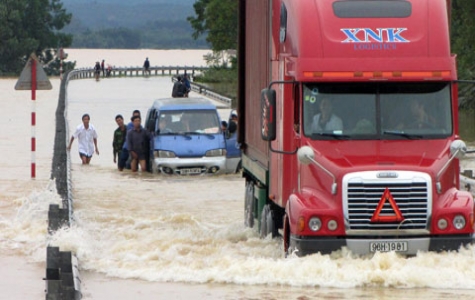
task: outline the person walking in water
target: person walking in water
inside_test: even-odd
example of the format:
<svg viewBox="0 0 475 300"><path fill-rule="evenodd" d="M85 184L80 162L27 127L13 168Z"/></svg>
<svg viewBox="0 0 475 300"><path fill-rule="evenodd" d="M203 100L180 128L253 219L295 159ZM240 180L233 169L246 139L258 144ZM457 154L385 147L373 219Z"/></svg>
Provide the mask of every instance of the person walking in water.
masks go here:
<svg viewBox="0 0 475 300"><path fill-rule="evenodd" d="M121 172L125 167L125 163L122 163L120 159L123 147L125 142L127 131L126 125L124 123L123 116L119 114L115 118L116 124L117 122L118 127L114 132L112 146L113 144L113 162L118 164L118 168Z"/></svg>
<svg viewBox="0 0 475 300"><path fill-rule="evenodd" d="M127 169L131 169L130 164L130 159L131 161L127 140L127 133L125 136L125 140L119 157L118 166L119 171L121 171L125 168ZM132 114L131 120L126 126L126 130L127 132L133 129L134 125L133 126L132 118L136 116L141 116L141 114L139 110L134 110Z"/></svg>
<svg viewBox="0 0 475 300"><path fill-rule="evenodd" d="M131 164L131 168L132 172L137 172L139 164L142 172L147 170L146 166L147 166L146 160L149 149L150 142L151 136L147 130L141 126L141 116L134 116L132 119L133 125L133 129L127 132L127 142L129 151L132 158Z"/></svg>
<svg viewBox="0 0 475 300"><path fill-rule="evenodd" d="M78 125L75 132L71 137L67 150L70 151L73 143L74 139L78 139L78 145L79 155L82 161L82 164L89 164L94 152L99 156L99 150L97 144L97 133L94 126L90 122L90 118L89 114L84 114L82 117L82 124Z"/></svg>

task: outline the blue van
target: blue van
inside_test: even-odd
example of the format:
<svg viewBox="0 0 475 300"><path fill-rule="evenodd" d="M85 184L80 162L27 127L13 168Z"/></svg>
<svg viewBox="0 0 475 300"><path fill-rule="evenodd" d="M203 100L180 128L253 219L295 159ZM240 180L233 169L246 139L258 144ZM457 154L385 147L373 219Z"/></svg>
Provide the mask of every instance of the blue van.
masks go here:
<svg viewBox="0 0 475 300"><path fill-rule="evenodd" d="M153 173L187 175L234 173L240 169L240 150L236 151L235 139L221 129L221 121L216 106L207 99L199 98L167 98L156 100L148 111L145 123L146 128L152 133L151 150L149 169ZM226 147L230 148L229 155Z"/></svg>

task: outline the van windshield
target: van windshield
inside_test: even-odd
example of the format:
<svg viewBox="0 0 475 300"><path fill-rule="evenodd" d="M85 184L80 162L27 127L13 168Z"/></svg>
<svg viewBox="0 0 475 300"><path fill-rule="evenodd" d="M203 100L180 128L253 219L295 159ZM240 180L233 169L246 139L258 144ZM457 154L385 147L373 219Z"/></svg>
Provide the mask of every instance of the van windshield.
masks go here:
<svg viewBox="0 0 475 300"><path fill-rule="evenodd" d="M304 135L313 139L430 139L445 138L453 133L452 113L450 84L446 82L388 83L366 83L311 83L303 85L303 125Z"/></svg>
<svg viewBox="0 0 475 300"><path fill-rule="evenodd" d="M162 111L157 119L156 128L156 133L160 135L171 134L188 134L192 133L199 134L203 133L208 134L220 133L221 131L219 124L219 120L216 111L208 110L187 110L185 111L182 110L178 111Z"/></svg>

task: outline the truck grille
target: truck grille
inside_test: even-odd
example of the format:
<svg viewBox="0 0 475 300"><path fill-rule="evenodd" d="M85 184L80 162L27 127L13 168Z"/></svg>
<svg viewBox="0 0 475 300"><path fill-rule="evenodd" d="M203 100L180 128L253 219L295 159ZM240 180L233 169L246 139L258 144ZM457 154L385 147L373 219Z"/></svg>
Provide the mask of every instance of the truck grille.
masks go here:
<svg viewBox="0 0 475 300"><path fill-rule="evenodd" d="M428 180L421 180L421 176L414 180L408 180L408 178L394 178L393 182L387 179L381 180L373 177L366 181L360 177L356 180L346 180L346 185L347 191L344 196L346 204L345 216L348 223L348 229L353 230L407 230L426 229L429 217L430 205L429 199L431 198L429 187ZM404 221L400 222L370 222L386 189L390 192L395 203L402 214ZM389 201L385 201L382 209L380 215L394 215L395 213ZM367 172L373 174L377 174L374 172Z"/></svg>

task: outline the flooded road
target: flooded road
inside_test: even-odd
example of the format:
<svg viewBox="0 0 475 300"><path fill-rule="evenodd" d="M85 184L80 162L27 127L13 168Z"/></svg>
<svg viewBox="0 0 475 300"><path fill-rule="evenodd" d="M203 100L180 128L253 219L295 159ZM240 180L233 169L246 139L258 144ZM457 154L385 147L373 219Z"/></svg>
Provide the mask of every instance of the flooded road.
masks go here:
<svg viewBox="0 0 475 300"><path fill-rule="evenodd" d="M89 113L98 133L99 156L95 155L89 166L81 166L77 150L77 140L73 145L70 155L75 220L70 228L61 230L51 237L47 233L47 211L50 203L61 203L49 178L54 137L54 117L59 91L45 91L38 94L37 155L37 179L30 180L30 95L26 92L10 92L17 80L0 80L0 86L3 92L0 107L7 114L0 122L4 130L0 135L2 153L0 179L0 259L2 263L0 289L5 299L44 299L44 261L46 257L46 245L59 246L62 251L74 251L79 261L83 299L149 300L156 299L353 299L358 298L383 299L473 299L475 292L475 247L471 247L456 253L421 253L414 257L405 258L392 253L377 254L372 257L356 257L344 250L328 255L317 254L299 258L292 256L285 258L280 239L260 239L255 231L243 226L244 181L239 174L210 177L166 177L144 173L118 172L112 158L112 135L116 125L114 119L119 112L127 120L135 108L144 115L154 99L170 96L172 83L168 77L102 79L98 83L91 79L70 81L67 91L67 122L70 133L81 121L82 114ZM53 79L53 85L56 90L60 81ZM221 110L222 115L227 116L229 110Z"/></svg>
<svg viewBox="0 0 475 300"><path fill-rule="evenodd" d="M378 254L373 257L358 258L343 250L330 256L314 255L302 258L284 256L281 243L278 239L259 239L257 233L243 226L244 181L238 174L212 177L168 177L117 171L112 161L112 133L115 128L114 116L119 113L129 117L134 109L139 109L144 114L155 98L168 97L171 86L169 78L104 79L97 83L92 80L71 81L68 88L67 118L71 129L80 123L82 113L89 113L99 133L100 156L94 156L90 166L82 166L74 146L71 152L73 192L76 221L73 229L55 235L54 243L77 253L84 276L85 298L96 299L95 294L116 291L119 285L126 284L128 291L122 291L115 299L130 299L139 295L144 299L158 299L154 290L165 282L173 282L173 293L178 298L187 299L198 293L202 299L296 299L303 297L327 299L360 297L366 295L372 298L413 297L406 294L409 288L414 298L471 297L475 294L475 271L471 269L475 262L474 248L455 253L425 253L412 258L404 258L392 253Z"/></svg>

